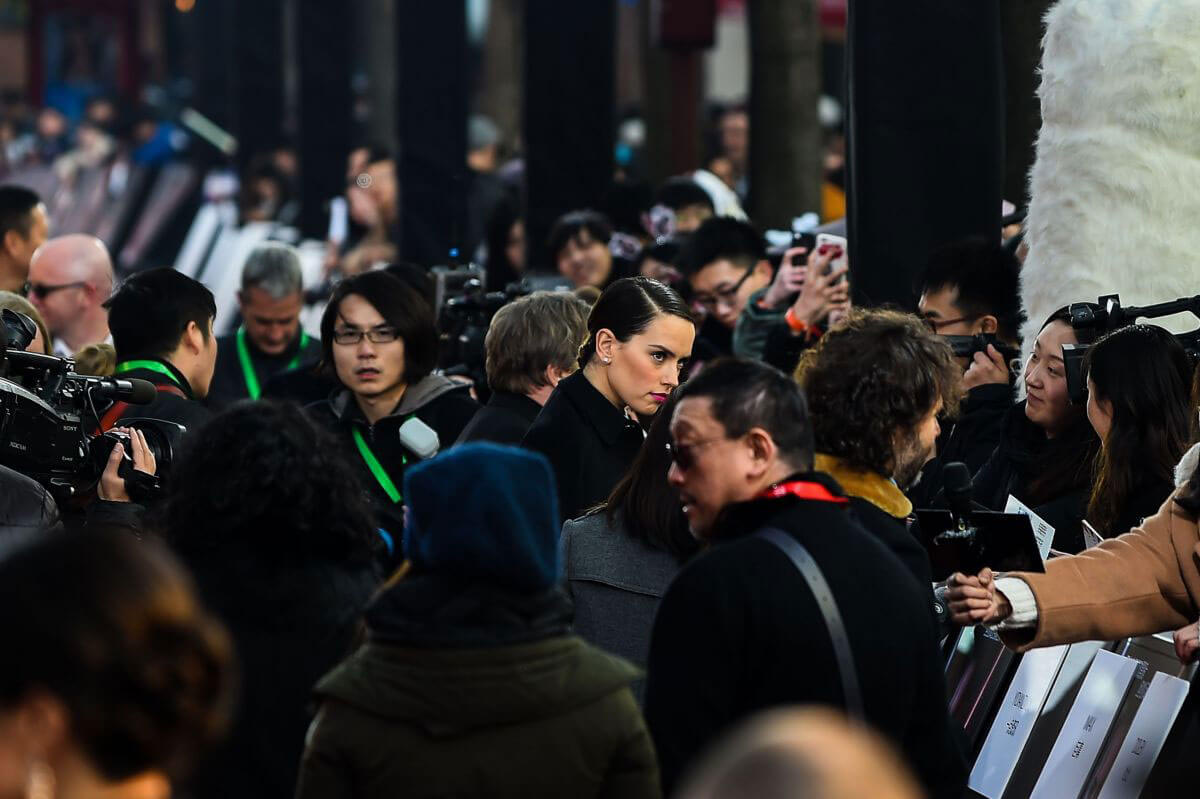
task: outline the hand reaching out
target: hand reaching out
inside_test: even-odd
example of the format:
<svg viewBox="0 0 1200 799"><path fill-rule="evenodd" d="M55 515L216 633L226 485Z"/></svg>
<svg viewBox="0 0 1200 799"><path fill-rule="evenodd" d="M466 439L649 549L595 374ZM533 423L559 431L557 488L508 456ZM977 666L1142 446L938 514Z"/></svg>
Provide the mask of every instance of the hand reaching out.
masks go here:
<svg viewBox="0 0 1200 799"><path fill-rule="evenodd" d="M1012 608L1004 594L996 590L993 572L988 568L984 568L978 575L968 576L958 573L952 574L947 583L948 590L945 596L953 622L960 626L972 626L976 624L991 624L1001 622L1012 613Z"/></svg>

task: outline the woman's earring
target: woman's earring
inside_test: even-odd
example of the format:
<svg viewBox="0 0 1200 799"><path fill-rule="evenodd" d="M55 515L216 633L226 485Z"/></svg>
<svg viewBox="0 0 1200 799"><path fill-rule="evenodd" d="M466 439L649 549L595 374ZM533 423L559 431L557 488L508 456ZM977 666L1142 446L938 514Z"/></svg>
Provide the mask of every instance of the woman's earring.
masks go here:
<svg viewBox="0 0 1200 799"><path fill-rule="evenodd" d="M611 358L606 357L602 357L602 362L607 365L611 363Z"/></svg>

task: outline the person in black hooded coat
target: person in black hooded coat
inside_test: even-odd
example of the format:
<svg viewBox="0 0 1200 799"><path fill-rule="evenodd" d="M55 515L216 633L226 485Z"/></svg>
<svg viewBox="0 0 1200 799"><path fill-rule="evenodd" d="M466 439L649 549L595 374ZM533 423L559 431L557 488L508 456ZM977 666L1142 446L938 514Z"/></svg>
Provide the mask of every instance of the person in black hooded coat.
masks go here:
<svg viewBox="0 0 1200 799"><path fill-rule="evenodd" d="M230 736L200 767L180 794L198 797L279 797L292 795L307 727L311 720L308 697L314 682L351 650L361 612L379 583L374 554L380 540L362 492L334 442L293 405L265 402L237 405L217 416L177 467L175 488L166 505L160 525L172 546L192 572L206 605L224 621L232 634L241 671L241 687Z"/></svg>

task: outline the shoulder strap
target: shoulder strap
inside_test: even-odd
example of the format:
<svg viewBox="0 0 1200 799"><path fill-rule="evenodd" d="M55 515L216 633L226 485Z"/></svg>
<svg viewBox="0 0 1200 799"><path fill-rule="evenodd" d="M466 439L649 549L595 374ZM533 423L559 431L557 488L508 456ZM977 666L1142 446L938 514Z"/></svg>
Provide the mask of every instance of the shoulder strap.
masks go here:
<svg viewBox="0 0 1200 799"><path fill-rule="evenodd" d="M111 405L99 421L98 427L93 431L92 435L98 435L111 429L130 407L129 403L118 400ZM187 399L181 388L172 384L163 384L156 387L158 393L173 395Z"/></svg>
<svg viewBox="0 0 1200 799"><path fill-rule="evenodd" d="M859 719L864 719L863 704L854 659L842 617L832 592L819 566L805 547L792 536L777 528L762 528L755 535L771 543L780 550L791 560L813 594L821 611L832 642L839 669L847 711L850 715Z"/></svg>

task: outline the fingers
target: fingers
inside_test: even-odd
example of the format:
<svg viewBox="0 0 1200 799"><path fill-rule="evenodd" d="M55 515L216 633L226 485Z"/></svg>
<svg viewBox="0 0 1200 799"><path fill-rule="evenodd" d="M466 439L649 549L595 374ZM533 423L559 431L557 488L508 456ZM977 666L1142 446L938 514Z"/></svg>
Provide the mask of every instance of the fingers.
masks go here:
<svg viewBox="0 0 1200 799"><path fill-rule="evenodd" d="M988 343L987 350L987 357L996 368L1008 372L1008 367L1007 362L1002 353L1000 353L994 345Z"/></svg>
<svg viewBox="0 0 1200 799"><path fill-rule="evenodd" d="M118 470L125 451L122 443L119 442L114 445L107 462L105 470L107 472L111 471L114 475Z"/></svg>
<svg viewBox="0 0 1200 799"><path fill-rule="evenodd" d="M991 584L993 580L993 573L991 569L985 566L978 574L978 578L981 584L986 586Z"/></svg>

